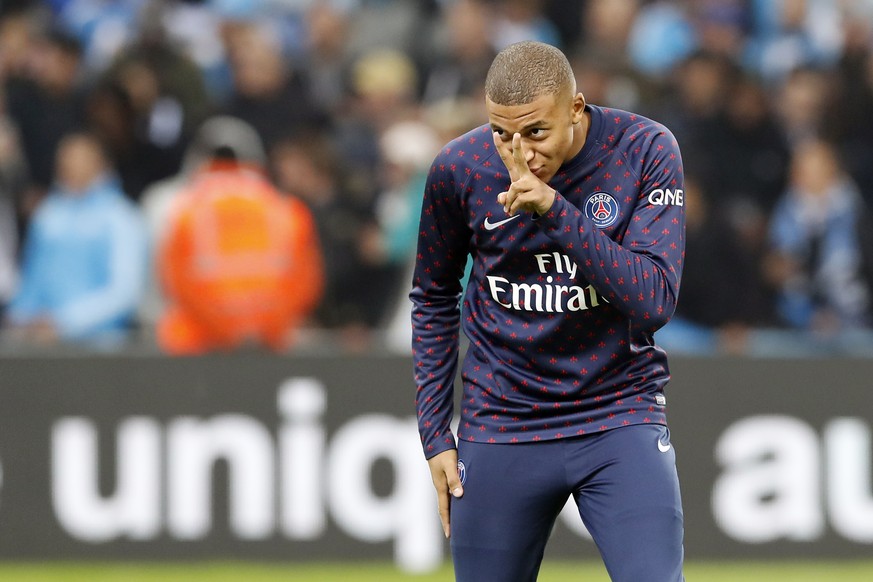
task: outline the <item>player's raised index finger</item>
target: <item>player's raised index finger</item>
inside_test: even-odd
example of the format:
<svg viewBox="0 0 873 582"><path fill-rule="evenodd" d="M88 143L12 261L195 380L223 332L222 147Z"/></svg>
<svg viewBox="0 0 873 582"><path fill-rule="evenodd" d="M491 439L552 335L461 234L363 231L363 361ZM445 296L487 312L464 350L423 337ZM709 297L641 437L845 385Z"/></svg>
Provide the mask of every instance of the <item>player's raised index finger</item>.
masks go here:
<svg viewBox="0 0 873 582"><path fill-rule="evenodd" d="M514 133L512 141L512 153L516 176L513 176L514 181L525 174L529 174L531 173L527 163L520 133Z"/></svg>
<svg viewBox="0 0 873 582"><path fill-rule="evenodd" d="M493 135L494 144L509 173L511 181L515 181L518 177L518 172L516 171L514 159L512 155L504 153L503 149L499 147L500 137L498 133L494 130Z"/></svg>

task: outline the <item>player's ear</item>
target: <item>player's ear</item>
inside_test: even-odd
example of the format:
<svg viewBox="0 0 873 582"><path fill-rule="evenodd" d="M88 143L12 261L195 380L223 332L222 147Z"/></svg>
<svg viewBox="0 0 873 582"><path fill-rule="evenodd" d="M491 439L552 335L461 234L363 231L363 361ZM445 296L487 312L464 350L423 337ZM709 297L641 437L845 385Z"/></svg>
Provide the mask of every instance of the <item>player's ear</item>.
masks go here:
<svg viewBox="0 0 873 582"><path fill-rule="evenodd" d="M580 91L573 96L571 119L573 124L581 122L584 113L586 102L584 96Z"/></svg>

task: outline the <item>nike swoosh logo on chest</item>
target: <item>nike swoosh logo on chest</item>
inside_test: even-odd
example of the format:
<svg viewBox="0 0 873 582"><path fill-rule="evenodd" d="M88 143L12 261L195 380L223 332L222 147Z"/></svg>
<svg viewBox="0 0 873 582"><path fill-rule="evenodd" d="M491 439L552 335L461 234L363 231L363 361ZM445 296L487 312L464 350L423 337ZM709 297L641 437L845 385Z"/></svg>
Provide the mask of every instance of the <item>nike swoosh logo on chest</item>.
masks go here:
<svg viewBox="0 0 873 582"><path fill-rule="evenodd" d="M520 217L522 214L518 214L496 222L491 222L487 216L485 219L483 225L486 230L490 231L495 229L499 227Z"/></svg>

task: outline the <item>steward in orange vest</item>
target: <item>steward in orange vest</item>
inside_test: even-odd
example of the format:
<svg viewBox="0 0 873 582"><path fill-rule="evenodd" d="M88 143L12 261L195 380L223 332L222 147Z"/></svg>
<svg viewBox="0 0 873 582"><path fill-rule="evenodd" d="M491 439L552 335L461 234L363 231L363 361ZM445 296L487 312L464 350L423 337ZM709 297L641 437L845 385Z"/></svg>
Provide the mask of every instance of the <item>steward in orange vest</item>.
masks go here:
<svg viewBox="0 0 873 582"><path fill-rule="evenodd" d="M323 261L312 214L303 202L280 193L257 168L238 163L232 152L217 152L215 157L193 176L190 185L180 193L170 217L167 232L158 249L157 268L169 305L158 324L157 337L160 347L168 353L177 355L196 354L254 345L281 351L292 345L294 331L319 303L324 287Z"/></svg>

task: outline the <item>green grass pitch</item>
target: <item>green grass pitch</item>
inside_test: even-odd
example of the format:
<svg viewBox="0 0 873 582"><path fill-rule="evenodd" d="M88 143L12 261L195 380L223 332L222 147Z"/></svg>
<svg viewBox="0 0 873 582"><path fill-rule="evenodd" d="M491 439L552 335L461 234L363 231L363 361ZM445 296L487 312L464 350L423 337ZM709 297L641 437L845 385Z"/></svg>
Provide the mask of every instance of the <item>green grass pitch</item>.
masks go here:
<svg viewBox="0 0 873 582"><path fill-rule="evenodd" d="M450 566L426 575L403 574L388 564L274 564L229 562L224 563L156 564L103 563L97 564L75 563L26 564L0 563L0 580L11 582L279 582L449 582L453 579ZM688 582L839 582L870 582L873 578L873 560L858 562L728 562L724 563L692 562L686 565L685 574ZM538 582L610 582L601 564L592 562L579 563L547 562L542 569Z"/></svg>

